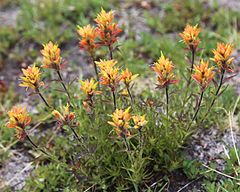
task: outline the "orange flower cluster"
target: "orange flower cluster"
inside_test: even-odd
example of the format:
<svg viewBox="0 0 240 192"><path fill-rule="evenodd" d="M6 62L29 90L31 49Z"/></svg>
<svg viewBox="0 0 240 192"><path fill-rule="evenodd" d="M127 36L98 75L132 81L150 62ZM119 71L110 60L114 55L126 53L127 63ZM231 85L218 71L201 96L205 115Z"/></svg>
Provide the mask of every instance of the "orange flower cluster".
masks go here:
<svg viewBox="0 0 240 192"><path fill-rule="evenodd" d="M118 136L123 137L128 137L131 135L129 130L130 126L130 120L133 119L135 129L142 129L147 123L146 118L145 120L145 115L141 116L140 115L132 116L129 111L130 111L130 107L125 110L120 109L116 109L114 113L111 115L112 119L112 121L108 121L108 124L112 125L115 129L115 133L116 132Z"/></svg>
<svg viewBox="0 0 240 192"><path fill-rule="evenodd" d="M10 128L15 128L16 130L16 135L19 140L24 140L26 136L25 128L31 123L31 118L27 112L25 107L17 106L15 106L8 112L9 120L7 123L7 127Z"/></svg>
<svg viewBox="0 0 240 192"><path fill-rule="evenodd" d="M165 57L161 51L161 57L157 60L159 61L155 62L153 67L151 68L157 73L158 77L158 82L157 87L159 88L163 88L169 85L170 84L175 84L179 81L174 79L175 77L173 71L174 66L173 65L172 61L169 60L169 58L165 58Z"/></svg>
<svg viewBox="0 0 240 192"><path fill-rule="evenodd" d="M75 114L74 112L70 112L69 110L69 106L68 104L64 107L64 111L62 115L59 111L55 110L52 111L52 115L60 122L67 125L71 125L71 124L75 118Z"/></svg>
<svg viewBox="0 0 240 192"><path fill-rule="evenodd" d="M207 67L209 66L209 62L204 62L202 59L199 66L195 65L194 68L194 74L192 74L192 78L200 85L202 91L204 91L207 87L213 78L215 74L213 71L213 67Z"/></svg>
<svg viewBox="0 0 240 192"><path fill-rule="evenodd" d="M117 62L116 60L101 60L98 62L96 61L95 63L97 64L100 70L100 82L102 85L106 85L110 87L111 89L111 91L115 91L120 81L119 70L119 68L115 66Z"/></svg>
<svg viewBox="0 0 240 192"><path fill-rule="evenodd" d="M218 43L217 45L217 49L213 49L212 51L214 55L214 58L212 60L216 62L220 70L226 70L230 72L233 72L233 68L232 70L231 66L234 60L234 57L231 57L233 50L233 45L228 43L226 44L222 43Z"/></svg>
<svg viewBox="0 0 240 192"><path fill-rule="evenodd" d="M108 124L112 125L114 127L117 134L119 136L123 138L124 137L129 137L130 135L129 129L130 127L129 123L131 119L131 114L129 113L130 109L130 108L125 109L127 110L117 109L116 109L114 113L111 115L112 119L112 121L108 121Z"/></svg>
<svg viewBox="0 0 240 192"><path fill-rule="evenodd" d="M113 22L114 16L113 11L107 12L103 9L102 9L100 14L98 14L96 19L95 20L98 26L97 26L96 30L98 31L100 39L100 44L104 46L110 46L114 44L117 40L118 35L122 32L122 29L118 28L116 23Z"/></svg>
<svg viewBox="0 0 240 192"><path fill-rule="evenodd" d="M120 80L124 83L126 87L129 87L130 83L137 77L138 77L138 74L133 75L132 72L131 73L127 67L125 70L123 70L120 76Z"/></svg>
<svg viewBox="0 0 240 192"><path fill-rule="evenodd" d="M45 68L49 68L57 70L60 70L61 68L61 59L60 52L61 52L57 44L55 44L50 41L50 42L42 46L44 47L41 51L42 56L43 54L43 63L42 67Z"/></svg>
<svg viewBox="0 0 240 192"><path fill-rule="evenodd" d="M181 38L182 38L184 43L190 48L188 49L195 51L199 44L200 43L199 34L201 31L200 27L199 29L198 26L199 25L192 26L188 24L187 23L186 27L185 27L183 32L179 34Z"/></svg>
<svg viewBox="0 0 240 192"><path fill-rule="evenodd" d="M98 37L98 33L96 29L96 28L93 27L89 25L82 27L78 26L78 30L77 31L79 35L81 38L80 42L79 45L80 43L80 48L82 48L89 52L91 55L93 52L97 47L96 38Z"/></svg>
<svg viewBox="0 0 240 192"><path fill-rule="evenodd" d="M26 69L22 69L23 75L19 78L23 81L19 84L19 86L33 89L34 91L38 91L38 88L44 85L45 84L41 81L40 83L40 78L41 72L40 74L40 69L34 65L35 66L31 67L30 66Z"/></svg>
<svg viewBox="0 0 240 192"><path fill-rule="evenodd" d="M97 22L97 26L96 28L89 25L84 26L82 27L78 26L77 33L79 34L80 38L80 48L84 49L90 53L91 54L93 54L94 50L100 46L111 46L116 42L119 35L122 31L117 25L117 24L113 22L114 18L114 15L112 10L108 12L106 12L103 8L95 20L96 24Z"/></svg>

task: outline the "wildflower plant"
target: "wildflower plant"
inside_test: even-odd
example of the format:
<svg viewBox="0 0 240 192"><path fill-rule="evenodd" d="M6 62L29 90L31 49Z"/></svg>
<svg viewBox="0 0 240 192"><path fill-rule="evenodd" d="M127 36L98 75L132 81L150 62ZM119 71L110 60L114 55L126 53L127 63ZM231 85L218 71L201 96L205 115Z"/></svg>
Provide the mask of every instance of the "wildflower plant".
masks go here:
<svg viewBox="0 0 240 192"><path fill-rule="evenodd" d="M151 90L155 94L143 90L139 93L134 92L133 81L140 81L142 73L136 74L132 73L126 65L118 60L118 56L113 57L113 53L118 45L118 37L122 31L114 20L114 12L102 9L95 19L96 26L87 25L82 27L78 27L77 31L80 38L80 48L85 50L89 55L92 63L95 67L96 76L81 80L67 87L63 81L61 73L64 69L60 49L56 43L50 42L44 45L41 51L43 58L40 69L34 65L22 70L23 74L20 78L20 86L31 89L40 96L48 108L41 111L51 117L48 121L58 122L56 132L50 129L51 137L42 139L42 143L47 140L50 147L40 148L32 141L27 133L26 128L31 126L34 122L25 108L20 106L15 106L8 112L9 118L7 127L16 129L18 139L22 141L26 138L37 149L49 157L51 167L60 168L69 174L68 180L77 185L73 187L77 190L86 191L92 188L95 191L119 191L123 190L136 191L144 191L150 189L155 181L154 177L163 181L175 170L181 167L182 157L182 149L191 135L203 124L199 119L207 121L215 102L220 95L224 82L224 72L233 72L233 46L229 44L218 44L217 48L213 50L213 59L200 58L200 64L195 64L195 54L198 50L200 39L199 34L201 30L198 25L192 26L188 25L180 35L183 41L191 52L192 56L190 74L187 62L184 69L187 75L185 79L178 73L179 67L177 63L175 64L161 52L158 59L151 67L158 77L154 80L157 89L165 89L165 95L159 91ZM48 87L48 97L55 101L50 106L40 91L44 84L41 79L42 72L52 69L58 74L58 82L63 86L67 98L59 99L59 93L55 93L52 85ZM98 49L105 49L108 48L108 52L101 51L97 58L95 54ZM217 89L213 87L212 80L218 83ZM220 81L215 77L219 72L221 76ZM160 190L163 186L156 186L156 190ZM191 83L192 78L196 83ZM68 133L69 129L72 134Z"/></svg>
<svg viewBox="0 0 240 192"><path fill-rule="evenodd" d="M158 74L157 81L158 79L157 88L165 88L166 92L166 113L168 116L168 105L169 101L168 88L170 84L175 84L179 81L175 79L175 74L174 76L173 69L174 67L172 61L169 60L169 58L165 58L165 57L161 51L161 57L159 58L157 62L155 62L153 67L151 68Z"/></svg>

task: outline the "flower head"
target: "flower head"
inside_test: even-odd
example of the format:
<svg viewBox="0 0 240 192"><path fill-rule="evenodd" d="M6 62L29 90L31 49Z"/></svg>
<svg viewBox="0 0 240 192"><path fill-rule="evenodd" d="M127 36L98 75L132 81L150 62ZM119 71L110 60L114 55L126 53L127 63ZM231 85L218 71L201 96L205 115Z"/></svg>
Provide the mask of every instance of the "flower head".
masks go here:
<svg viewBox="0 0 240 192"><path fill-rule="evenodd" d="M157 87L162 88L163 88L169 85L170 84L174 84L178 82L178 80L174 80L175 75L174 77L173 69L174 67L172 61L170 61L167 57L166 59L162 52L161 51L161 57L159 58L157 62L155 62L153 67L151 68L157 73L158 77L158 82Z"/></svg>
<svg viewBox="0 0 240 192"><path fill-rule="evenodd" d="M128 130L130 126L129 127L129 122L131 118L131 114L129 113L130 109L130 107L125 110L120 109L116 109L114 113L111 115L112 119L112 121L108 121L108 124L112 125L115 129L116 132L118 136L122 137L126 137L130 136L130 134L129 130Z"/></svg>
<svg viewBox="0 0 240 192"><path fill-rule="evenodd" d="M83 102L83 106L85 110L87 113L88 114L92 114L93 112L93 103L89 100L84 100Z"/></svg>
<svg viewBox="0 0 240 192"><path fill-rule="evenodd" d="M29 125L31 121L31 117L29 115L26 110L26 107L16 106L15 106L8 112L9 120L6 126L9 128L14 128L16 129L17 137L20 140L24 140L25 136L26 138L25 128Z"/></svg>
<svg viewBox="0 0 240 192"><path fill-rule="evenodd" d="M125 88L125 90L124 88L120 94L124 97L129 96L128 90Z"/></svg>
<svg viewBox="0 0 240 192"><path fill-rule="evenodd" d="M119 68L114 66L118 62L114 60L100 60L100 62L96 62L100 69L100 82L102 85L106 85L110 87L112 91L114 91L119 83L120 79L119 72Z"/></svg>
<svg viewBox="0 0 240 192"><path fill-rule="evenodd" d="M233 72L233 68L232 70L231 65L234 59L234 57L231 57L233 50L233 45L228 43L226 44L222 43L218 43L217 45L217 49L213 49L212 51L214 55L214 58L212 60L216 62L220 70L226 70L230 72Z"/></svg>
<svg viewBox="0 0 240 192"><path fill-rule="evenodd" d="M198 38L200 31L201 33L201 29L197 27L199 26L198 25L192 26L188 24L187 23L186 27L185 27L183 32L179 34L181 38L182 38L184 43L192 50L196 50L197 46L199 45L200 41L199 36Z"/></svg>
<svg viewBox="0 0 240 192"><path fill-rule="evenodd" d="M75 114L74 112L70 112L69 107L68 103L64 108L63 111L62 115L59 111L55 110L52 111L52 115L60 122L65 123L63 124L68 124L68 125L72 123L75 118Z"/></svg>
<svg viewBox="0 0 240 192"><path fill-rule="evenodd" d="M96 19L95 20L98 25L106 26L112 23L113 19L114 19L114 15L112 10L108 12L107 12L102 8L100 13L98 14Z"/></svg>
<svg viewBox="0 0 240 192"><path fill-rule="evenodd" d="M139 116L141 115L135 115L137 116L133 116L132 118L134 122L134 128L136 129L140 129L147 124L148 121L146 121L145 116L146 115Z"/></svg>
<svg viewBox="0 0 240 192"><path fill-rule="evenodd" d="M81 89L85 95L89 98L90 98L95 95L101 94L101 91L98 91L96 90L98 85L98 82L94 82L96 81L92 78L91 77L90 82L88 79L84 81L80 81L82 85L81 84Z"/></svg>
<svg viewBox="0 0 240 192"><path fill-rule="evenodd" d="M99 14L98 14L96 19L95 20L98 26L97 29L98 32L100 37L100 44L104 46L110 46L116 42L117 40L118 35L122 32L122 29L118 28L116 23L113 22L114 16L113 11L106 12L103 8Z"/></svg>
<svg viewBox="0 0 240 192"><path fill-rule="evenodd" d="M58 70L60 70L61 66L60 65L61 60L60 53L61 52L60 49L57 44L55 44L50 41L50 42L44 45L43 46L43 50L42 48L41 53L43 56L43 63L42 67L45 68L50 68Z"/></svg>
<svg viewBox="0 0 240 192"><path fill-rule="evenodd" d="M202 60L201 59L200 65L195 65L194 68L194 74L193 72L192 77L200 86L202 91L204 91L207 87L213 78L215 74L213 71L213 67L208 67L209 65L209 61L205 62Z"/></svg>
<svg viewBox="0 0 240 192"><path fill-rule="evenodd" d="M116 67L114 66L118 63L117 62L116 60L101 60L101 58L99 62L97 61L94 62L98 65L98 66L101 71L106 70L106 69Z"/></svg>
<svg viewBox="0 0 240 192"><path fill-rule="evenodd" d="M82 27L78 26L78 30L77 31L81 39L80 42L80 48L82 48L89 52L90 53L94 52L93 51L97 46L97 45L96 41L95 41L98 35L98 34L97 30L93 27L89 25L85 26Z"/></svg>
<svg viewBox="0 0 240 192"><path fill-rule="evenodd" d="M128 87L133 80L139 75L137 74L133 75L132 72L129 71L127 67L127 69L123 71L122 72L120 76L121 82L122 80L127 87Z"/></svg>
<svg viewBox="0 0 240 192"><path fill-rule="evenodd" d="M40 82L41 72L40 74L40 69L34 65L33 67L29 66L28 67L27 69L22 69L23 74L20 78L22 82L19 85L19 86L33 89L35 91L37 91L39 87L43 86L45 84L42 82Z"/></svg>

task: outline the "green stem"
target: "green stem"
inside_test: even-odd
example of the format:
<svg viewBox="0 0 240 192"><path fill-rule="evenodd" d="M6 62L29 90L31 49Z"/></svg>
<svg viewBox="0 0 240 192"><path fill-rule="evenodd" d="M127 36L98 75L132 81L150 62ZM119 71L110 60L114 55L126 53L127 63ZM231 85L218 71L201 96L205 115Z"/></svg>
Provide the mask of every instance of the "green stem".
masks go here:
<svg viewBox="0 0 240 192"><path fill-rule="evenodd" d="M130 151L130 147L127 141L126 136L123 137L127 150L128 151Z"/></svg>
<svg viewBox="0 0 240 192"><path fill-rule="evenodd" d="M143 145L142 129L142 126L140 129L139 127L139 134L140 144L141 149Z"/></svg>
<svg viewBox="0 0 240 192"><path fill-rule="evenodd" d="M117 106L116 108L116 98L115 91L112 91L113 101L114 106L114 110L116 110Z"/></svg>
<svg viewBox="0 0 240 192"><path fill-rule="evenodd" d="M217 90L215 94L215 95L214 99L213 99L211 104L208 110L208 113L210 111L216 100L220 90L221 90L222 84L223 86L223 81L225 70L222 70L220 82Z"/></svg>
<svg viewBox="0 0 240 192"><path fill-rule="evenodd" d="M128 93L131 100L132 106L134 102L132 95L130 91L129 86L126 86L127 88Z"/></svg>
<svg viewBox="0 0 240 192"><path fill-rule="evenodd" d="M111 61L113 58L113 53L111 45L108 46L109 50L109 54Z"/></svg>
<svg viewBox="0 0 240 192"><path fill-rule="evenodd" d="M203 97L204 91L202 91L201 94L198 104L197 109L192 119L193 122L197 116L198 113L200 108Z"/></svg>
<svg viewBox="0 0 240 192"><path fill-rule="evenodd" d="M187 87L190 85L192 77L191 79L191 76L193 71L194 65L195 55L195 51L193 48L191 51L191 63L190 76L188 80Z"/></svg>
<svg viewBox="0 0 240 192"><path fill-rule="evenodd" d="M52 108L51 107L48 103L46 99L44 97L40 92L38 88L36 88L36 92L41 98L45 104L48 108Z"/></svg>
<svg viewBox="0 0 240 192"><path fill-rule="evenodd" d="M168 111L169 99L168 90L168 86L166 86L166 114L168 118Z"/></svg>
<svg viewBox="0 0 240 192"><path fill-rule="evenodd" d="M95 61L94 56L95 55L91 54L91 59L94 66L95 73L97 81L99 82L99 76L97 66L95 62L93 61Z"/></svg>
<svg viewBox="0 0 240 192"><path fill-rule="evenodd" d="M52 156L50 155L42 149L37 146L31 139L27 134L26 137L31 144L32 145L38 150L39 150L47 156L50 156L48 157Z"/></svg>
<svg viewBox="0 0 240 192"><path fill-rule="evenodd" d="M78 135L74 129L70 126L69 126L74 135L78 141L82 144L80 137Z"/></svg>
<svg viewBox="0 0 240 192"><path fill-rule="evenodd" d="M188 100L187 99L188 89L191 82L193 69L194 67L195 55L195 51L192 47L191 54L191 66L189 80L188 78L187 84L186 91L184 96L182 109L181 114Z"/></svg>
<svg viewBox="0 0 240 192"><path fill-rule="evenodd" d="M188 131L191 126L193 122L197 116L198 113L200 109L201 104L203 97L204 91L201 91L201 95L200 98L198 102L197 109L188 127L187 128Z"/></svg>
<svg viewBox="0 0 240 192"><path fill-rule="evenodd" d="M61 82L62 85L68 97L69 101L71 101L71 97L64 83L63 79L59 70L57 70L57 73Z"/></svg>
<svg viewBox="0 0 240 192"><path fill-rule="evenodd" d="M205 121L204 120L208 115L211 109L216 101L219 94L219 90L220 91L223 84L224 74L225 74L225 70L223 69L221 72L221 76L219 84L217 90L213 99L210 105L210 106L204 116L204 117L201 122Z"/></svg>
<svg viewBox="0 0 240 192"><path fill-rule="evenodd" d="M71 130L76 138L79 142L85 149L89 154L89 150L88 149L83 142L82 139L81 140L77 133L72 126L68 125Z"/></svg>

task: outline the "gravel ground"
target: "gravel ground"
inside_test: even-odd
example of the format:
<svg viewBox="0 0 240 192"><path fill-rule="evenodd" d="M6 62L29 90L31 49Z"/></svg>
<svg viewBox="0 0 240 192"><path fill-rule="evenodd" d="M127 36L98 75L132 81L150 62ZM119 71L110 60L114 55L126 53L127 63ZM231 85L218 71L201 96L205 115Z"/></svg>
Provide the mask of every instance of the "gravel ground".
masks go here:
<svg viewBox="0 0 240 192"><path fill-rule="evenodd" d="M12 191L14 191L22 189L25 184L25 181L32 171L34 167L31 162L31 157L23 151L19 150L11 150L11 154L8 160L6 160L1 166L4 168L0 169L0 192L2 188L6 186L10 186Z"/></svg>

